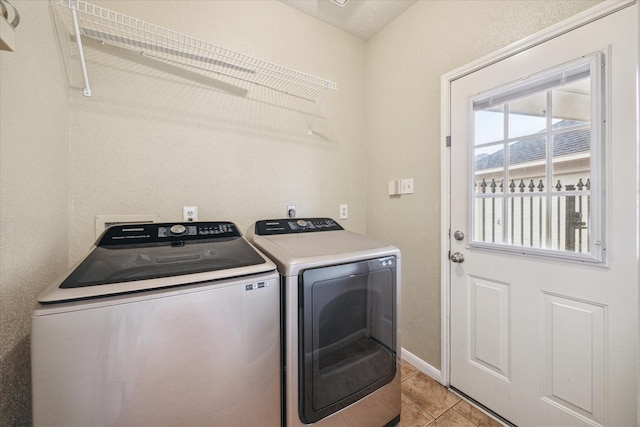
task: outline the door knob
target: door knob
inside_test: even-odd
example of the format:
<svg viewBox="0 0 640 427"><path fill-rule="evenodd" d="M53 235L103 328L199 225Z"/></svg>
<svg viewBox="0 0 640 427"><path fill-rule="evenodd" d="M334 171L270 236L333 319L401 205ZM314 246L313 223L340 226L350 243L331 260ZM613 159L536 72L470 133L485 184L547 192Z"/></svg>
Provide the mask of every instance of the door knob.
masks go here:
<svg viewBox="0 0 640 427"><path fill-rule="evenodd" d="M464 232L460 230L458 230L454 232L454 237L457 241L461 241L463 240L465 236L464 237Z"/></svg>
<svg viewBox="0 0 640 427"><path fill-rule="evenodd" d="M452 262L459 263L463 263L464 261L464 256L463 254L459 252L456 252L450 255L450 259Z"/></svg>

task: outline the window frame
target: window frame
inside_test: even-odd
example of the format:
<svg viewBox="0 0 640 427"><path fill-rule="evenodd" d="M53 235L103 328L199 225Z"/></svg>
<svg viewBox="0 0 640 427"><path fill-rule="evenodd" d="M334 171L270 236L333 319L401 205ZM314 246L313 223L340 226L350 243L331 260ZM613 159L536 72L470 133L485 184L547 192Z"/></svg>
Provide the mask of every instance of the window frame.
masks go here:
<svg viewBox="0 0 640 427"><path fill-rule="evenodd" d="M465 240L467 249L476 249L586 263L606 266L607 209L606 157L607 145L606 122L608 108L605 51L600 51L550 69L530 75L508 84L475 95L469 98L468 107L468 120L469 126L467 171L469 171L468 188L468 222L469 238ZM551 90L558 85L544 85L555 75L588 65L590 84L590 205L588 231L589 240L588 252L571 252L566 250L509 244L507 237L508 229L506 221L509 198L516 199L509 195L506 186L497 197L482 197L500 199L503 219L501 243L496 243L476 240L476 202L478 198L474 188L476 182L475 169L475 146L476 128L474 104L493 98L503 100L495 105L502 105L522 97L514 94L528 94ZM546 171L545 211L552 209L550 205L554 197L553 190L547 185L553 177L553 170L550 166L553 154L545 153ZM505 156L502 167L504 184L509 166L509 158ZM503 137L504 144L510 144L506 133ZM547 128L547 138L551 130Z"/></svg>

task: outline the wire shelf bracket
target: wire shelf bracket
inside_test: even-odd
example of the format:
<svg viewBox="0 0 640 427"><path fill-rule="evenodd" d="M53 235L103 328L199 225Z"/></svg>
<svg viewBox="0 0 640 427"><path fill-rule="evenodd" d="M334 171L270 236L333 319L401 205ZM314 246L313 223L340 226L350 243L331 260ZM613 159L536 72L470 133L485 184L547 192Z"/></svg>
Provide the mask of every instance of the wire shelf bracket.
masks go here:
<svg viewBox="0 0 640 427"><path fill-rule="evenodd" d="M82 36L94 39L102 43L112 45L142 53L147 56L250 83L292 96L316 103L316 110L309 127L309 134L313 135L313 128L319 115L325 94L328 89L337 90L336 83L223 48L205 41L91 4L78 0L59 0L60 6L70 9L75 37L78 47L84 82L84 96L91 96L91 90L82 43Z"/></svg>

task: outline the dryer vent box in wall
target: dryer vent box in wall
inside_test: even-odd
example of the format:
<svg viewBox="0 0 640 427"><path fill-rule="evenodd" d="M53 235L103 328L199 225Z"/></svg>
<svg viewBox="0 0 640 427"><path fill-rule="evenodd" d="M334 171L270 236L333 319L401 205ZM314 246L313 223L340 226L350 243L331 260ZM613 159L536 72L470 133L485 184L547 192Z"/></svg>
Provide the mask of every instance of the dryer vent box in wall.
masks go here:
<svg viewBox="0 0 640 427"><path fill-rule="evenodd" d="M96 215L95 220L95 237L97 240L106 229L112 226L120 224L134 224L153 223L160 222L160 214L139 214L137 215Z"/></svg>

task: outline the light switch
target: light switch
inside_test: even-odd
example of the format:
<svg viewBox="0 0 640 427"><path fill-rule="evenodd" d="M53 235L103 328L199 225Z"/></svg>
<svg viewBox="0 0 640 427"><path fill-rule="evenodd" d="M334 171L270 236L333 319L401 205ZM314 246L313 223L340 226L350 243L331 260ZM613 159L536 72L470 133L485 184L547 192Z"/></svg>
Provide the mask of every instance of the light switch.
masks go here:
<svg viewBox="0 0 640 427"><path fill-rule="evenodd" d="M413 194L414 192L414 179L412 178L407 178L409 179L404 179L400 180L400 194Z"/></svg>

